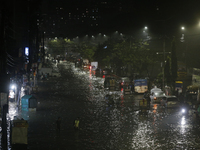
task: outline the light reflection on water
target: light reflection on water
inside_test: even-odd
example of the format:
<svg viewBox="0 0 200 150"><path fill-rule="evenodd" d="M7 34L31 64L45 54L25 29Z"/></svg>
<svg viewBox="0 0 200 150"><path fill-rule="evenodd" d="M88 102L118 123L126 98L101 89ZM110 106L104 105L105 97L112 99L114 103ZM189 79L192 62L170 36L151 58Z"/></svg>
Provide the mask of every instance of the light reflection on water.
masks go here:
<svg viewBox="0 0 200 150"><path fill-rule="evenodd" d="M91 74L87 73L87 74L76 75L76 81L70 78L64 83L60 83L59 89L65 87L67 91L74 94L78 93L77 96L79 96L77 104L73 99L73 105L69 103L72 107L76 106L78 110L81 117L81 131L75 134L76 138L80 145L80 149L111 150L165 150L177 149L177 150L185 148L188 149L192 149L199 148L200 141L196 141L199 137L198 133L193 133L196 131L191 128L190 123L187 118L183 119L172 110L165 110L164 108L160 108L158 105L154 105L150 108L141 109L139 106L139 101L144 95L135 95L131 98L123 95L123 91L113 92L105 91L98 88L97 84L103 85L103 81L92 78ZM105 101L105 94L112 94L115 104L109 107ZM69 110L73 113L76 113L77 109L67 107L63 109L65 113ZM66 125L63 131L70 132L65 128L71 128ZM69 139L60 142L67 143ZM66 138L66 134L62 139ZM83 94L83 96L78 95L79 94ZM42 113L38 111L37 114ZM69 123L69 120L65 121Z"/></svg>

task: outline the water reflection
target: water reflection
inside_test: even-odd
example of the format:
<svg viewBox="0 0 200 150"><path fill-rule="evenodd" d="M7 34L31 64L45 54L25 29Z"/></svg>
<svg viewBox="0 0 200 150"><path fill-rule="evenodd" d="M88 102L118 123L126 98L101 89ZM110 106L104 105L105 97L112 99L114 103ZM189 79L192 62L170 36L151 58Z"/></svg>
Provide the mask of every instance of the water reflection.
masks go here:
<svg viewBox="0 0 200 150"><path fill-rule="evenodd" d="M102 88L104 79L100 78L92 77L92 74L88 71L84 73L77 69L73 69L69 64L66 69L60 68L65 74L65 78L56 82L58 87L56 90L57 94L51 93L47 101L42 104L49 104L48 107L44 106L46 111L39 111L35 114L31 114L30 121L35 117L35 121L40 116L46 124L47 130L52 132L49 126L52 122L51 118L55 118L59 114L66 118L67 121L63 120L64 128L63 130L64 134L61 134L60 141L63 145L63 150L70 144L74 145L78 144L79 149L112 150L150 150L157 149L155 150L183 149L185 143L187 148L198 148L198 143L200 146L199 136L198 132L194 133L195 130L188 128L189 121L177 115L175 109L168 110L156 104L149 107L140 107L139 102L143 97L143 95L133 95L131 96L123 95L123 89L116 91L107 91ZM77 133L71 131L71 123L73 116L77 116L77 113L81 118L81 130ZM105 98L106 94L112 95L114 103L113 105L108 106ZM63 95L63 98L59 99L57 98ZM50 116L45 112L51 112ZM55 106L50 107L51 103ZM44 134L48 136L46 139L50 139L48 135ZM41 117L45 115L47 117ZM33 139L31 139L32 144Z"/></svg>

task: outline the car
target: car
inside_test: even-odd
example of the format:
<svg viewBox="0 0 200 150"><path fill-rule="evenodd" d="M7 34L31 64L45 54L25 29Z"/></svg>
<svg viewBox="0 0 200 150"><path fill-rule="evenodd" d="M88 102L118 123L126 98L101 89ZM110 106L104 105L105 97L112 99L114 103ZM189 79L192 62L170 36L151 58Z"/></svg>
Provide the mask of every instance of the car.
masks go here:
<svg viewBox="0 0 200 150"><path fill-rule="evenodd" d="M54 70L54 72L53 70L51 76L54 77L61 77L61 74L58 72Z"/></svg>
<svg viewBox="0 0 200 150"><path fill-rule="evenodd" d="M178 106L180 106L180 102L178 98L175 96L165 96L164 101L165 99L165 104L167 105L164 105L168 108L180 107Z"/></svg>
<svg viewBox="0 0 200 150"><path fill-rule="evenodd" d="M127 77L122 77L120 80L120 86L122 87L126 86L129 86L131 82L129 78Z"/></svg>
<svg viewBox="0 0 200 150"><path fill-rule="evenodd" d="M164 92L162 91L153 91L152 93L151 91L150 97L152 105L153 104L158 103L156 104L161 104L161 102L166 96Z"/></svg>

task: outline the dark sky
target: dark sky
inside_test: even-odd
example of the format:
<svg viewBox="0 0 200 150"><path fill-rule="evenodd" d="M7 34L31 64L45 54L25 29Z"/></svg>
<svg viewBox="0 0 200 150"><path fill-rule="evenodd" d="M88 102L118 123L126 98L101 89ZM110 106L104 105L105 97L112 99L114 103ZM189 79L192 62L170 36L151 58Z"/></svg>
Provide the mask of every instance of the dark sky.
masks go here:
<svg viewBox="0 0 200 150"><path fill-rule="evenodd" d="M119 3L122 7L122 11L119 13L111 13L114 11L106 12L101 12L104 20L104 24L106 24L106 28L118 28L124 31L134 28L136 29L145 25L150 26L153 32L158 32L159 33L164 32L163 29L170 30L173 32L173 28L178 28L178 26L184 25L189 27L194 25L198 23L200 16L200 11L199 7L200 5L200 1L196 0L188 1L186 2L178 0L171 1L167 0L43 0L45 5L42 6L44 13L54 13L55 6L62 6L65 10L67 16L68 12L75 11L75 8L86 7L90 7L96 5L98 8L99 3L104 1L111 5L115 5ZM48 5L48 9L44 8Z"/></svg>

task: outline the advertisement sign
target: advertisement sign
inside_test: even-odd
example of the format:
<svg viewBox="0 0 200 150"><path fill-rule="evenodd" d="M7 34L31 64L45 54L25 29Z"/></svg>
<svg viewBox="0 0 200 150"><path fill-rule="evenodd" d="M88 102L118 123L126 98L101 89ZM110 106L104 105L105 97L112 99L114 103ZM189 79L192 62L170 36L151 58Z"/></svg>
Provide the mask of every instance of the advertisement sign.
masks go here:
<svg viewBox="0 0 200 150"><path fill-rule="evenodd" d="M91 62L91 68L94 72L98 67L98 62Z"/></svg>

